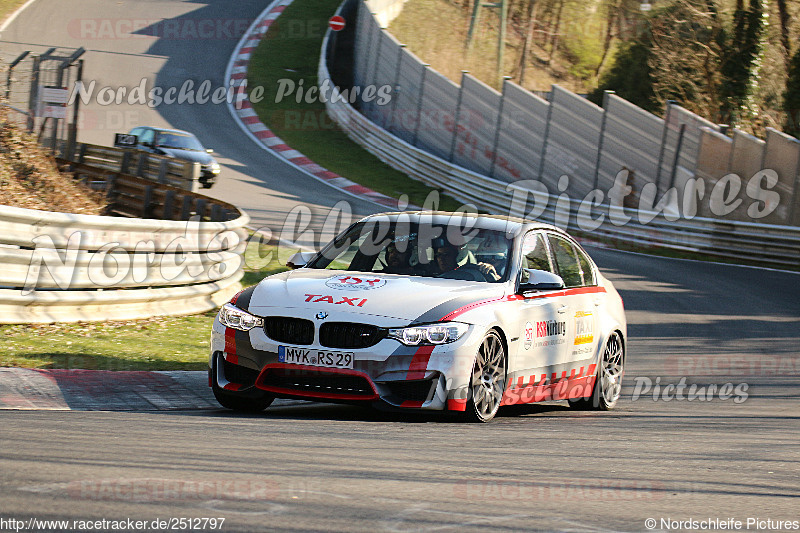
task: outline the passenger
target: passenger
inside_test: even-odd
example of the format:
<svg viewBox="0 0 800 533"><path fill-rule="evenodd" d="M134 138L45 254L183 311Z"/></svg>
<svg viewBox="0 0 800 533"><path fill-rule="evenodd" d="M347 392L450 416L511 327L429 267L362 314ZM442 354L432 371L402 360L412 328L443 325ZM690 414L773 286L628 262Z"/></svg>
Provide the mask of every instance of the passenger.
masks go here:
<svg viewBox="0 0 800 533"><path fill-rule="evenodd" d="M410 263L412 252L411 244L408 242L402 251L398 249L396 243L392 242L387 247L385 252L386 266L382 271L386 273L405 275L413 275L416 273L414 268Z"/></svg>

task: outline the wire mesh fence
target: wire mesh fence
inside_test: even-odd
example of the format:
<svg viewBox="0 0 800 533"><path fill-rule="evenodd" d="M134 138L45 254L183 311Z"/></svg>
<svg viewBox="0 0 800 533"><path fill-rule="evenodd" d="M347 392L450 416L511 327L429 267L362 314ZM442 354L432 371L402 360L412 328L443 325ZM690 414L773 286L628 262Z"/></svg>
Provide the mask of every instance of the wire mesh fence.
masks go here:
<svg viewBox="0 0 800 533"><path fill-rule="evenodd" d="M41 54L26 52L14 57L4 55L1 60L4 96L9 119L35 134L41 144L54 150L74 145L77 132L77 112L78 100L70 97L81 77L82 67L82 60L78 59L83 53L83 49L62 51L56 48L52 48Z"/></svg>

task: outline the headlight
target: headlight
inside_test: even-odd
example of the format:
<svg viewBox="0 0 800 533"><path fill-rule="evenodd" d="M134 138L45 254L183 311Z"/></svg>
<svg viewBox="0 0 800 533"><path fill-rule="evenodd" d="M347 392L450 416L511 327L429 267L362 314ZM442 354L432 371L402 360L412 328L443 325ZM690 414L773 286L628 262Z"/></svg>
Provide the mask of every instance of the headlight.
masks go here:
<svg viewBox="0 0 800 533"><path fill-rule="evenodd" d="M387 337L397 340L407 346L424 345L437 345L451 343L457 340L466 333L469 327L467 324L455 322L440 323L393 329L389 329Z"/></svg>
<svg viewBox="0 0 800 533"><path fill-rule="evenodd" d="M210 165L211 171L215 174L216 174L220 173L221 169L220 165L217 163L215 162Z"/></svg>
<svg viewBox="0 0 800 533"><path fill-rule="evenodd" d="M243 331L248 331L254 328L263 326L263 319L259 317L254 316L247 312L229 303L223 306L220 311L218 316L220 321L224 326Z"/></svg>

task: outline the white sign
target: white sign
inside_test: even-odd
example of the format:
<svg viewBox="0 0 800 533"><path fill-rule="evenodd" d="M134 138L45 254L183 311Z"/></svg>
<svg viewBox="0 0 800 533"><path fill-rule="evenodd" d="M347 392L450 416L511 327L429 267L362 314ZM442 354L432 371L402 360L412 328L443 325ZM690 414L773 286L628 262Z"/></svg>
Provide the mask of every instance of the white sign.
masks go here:
<svg viewBox="0 0 800 533"><path fill-rule="evenodd" d="M69 92L67 88L51 87L43 87L41 93L41 101L45 103L58 104L67 104L69 97Z"/></svg>
<svg viewBox="0 0 800 533"><path fill-rule="evenodd" d="M45 104L42 108L42 117L47 118L66 119L67 113L66 114L67 108L60 105L49 105Z"/></svg>

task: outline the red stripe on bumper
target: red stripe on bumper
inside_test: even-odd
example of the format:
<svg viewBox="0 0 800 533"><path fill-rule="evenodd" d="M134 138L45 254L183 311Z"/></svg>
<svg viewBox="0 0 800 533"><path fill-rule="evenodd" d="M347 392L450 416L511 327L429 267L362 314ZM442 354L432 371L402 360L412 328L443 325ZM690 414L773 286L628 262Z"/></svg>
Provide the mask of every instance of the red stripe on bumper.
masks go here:
<svg viewBox="0 0 800 533"><path fill-rule="evenodd" d="M236 347L235 334L236 330L226 327L225 334L225 360L234 364L238 364L238 359Z"/></svg>
<svg viewBox="0 0 800 533"><path fill-rule="evenodd" d="M424 379L430 357L434 347L432 346L421 346L416 352L413 357L409 367L409 370L406 377L407 380L415 380Z"/></svg>

